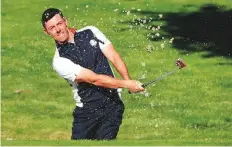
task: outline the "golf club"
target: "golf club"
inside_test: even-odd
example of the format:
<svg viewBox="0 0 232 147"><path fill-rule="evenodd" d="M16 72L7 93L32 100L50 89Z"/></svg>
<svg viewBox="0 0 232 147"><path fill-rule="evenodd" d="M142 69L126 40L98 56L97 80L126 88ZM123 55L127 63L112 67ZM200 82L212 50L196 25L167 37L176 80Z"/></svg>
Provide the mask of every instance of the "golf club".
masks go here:
<svg viewBox="0 0 232 147"><path fill-rule="evenodd" d="M143 84L142 87L144 88L151 84L161 80L162 79L169 75L174 73L175 72L179 69L181 69L185 67L186 67L186 65L183 61L183 60L179 58L176 62L176 65L179 67L175 69L169 72L168 72L161 76L157 78L156 79L149 82ZM130 94L131 94L130 90L129 93Z"/></svg>

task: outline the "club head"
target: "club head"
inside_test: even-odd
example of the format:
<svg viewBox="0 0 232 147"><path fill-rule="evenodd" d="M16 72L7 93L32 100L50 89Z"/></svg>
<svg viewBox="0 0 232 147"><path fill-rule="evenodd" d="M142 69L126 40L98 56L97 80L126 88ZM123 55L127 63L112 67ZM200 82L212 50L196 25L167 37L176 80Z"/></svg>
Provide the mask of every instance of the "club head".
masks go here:
<svg viewBox="0 0 232 147"><path fill-rule="evenodd" d="M179 58L176 62L176 64L179 68L180 69L184 68L185 66L186 68L186 65L183 61L183 60Z"/></svg>

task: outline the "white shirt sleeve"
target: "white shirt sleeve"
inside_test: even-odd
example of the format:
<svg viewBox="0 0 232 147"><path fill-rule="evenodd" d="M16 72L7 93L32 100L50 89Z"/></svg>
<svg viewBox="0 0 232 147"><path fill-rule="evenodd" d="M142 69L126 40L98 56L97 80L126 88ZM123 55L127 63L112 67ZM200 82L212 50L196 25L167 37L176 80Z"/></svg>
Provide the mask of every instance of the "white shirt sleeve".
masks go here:
<svg viewBox="0 0 232 147"><path fill-rule="evenodd" d="M60 57L59 52L57 48L58 47L55 47L55 51L54 58Z"/></svg>
<svg viewBox="0 0 232 147"><path fill-rule="evenodd" d="M70 60L66 58L60 57L55 57L57 58L53 58L53 69L62 77L66 79L71 82L74 82L76 77L80 72L83 68L82 66L81 68L81 66L74 63Z"/></svg>
<svg viewBox="0 0 232 147"><path fill-rule="evenodd" d="M106 49L104 48L110 44L112 43L106 38L106 37L99 29L94 26L88 26L80 30L77 31L81 31L86 29L90 29L92 31L96 38L103 42L104 43L99 42L100 49L102 50Z"/></svg>

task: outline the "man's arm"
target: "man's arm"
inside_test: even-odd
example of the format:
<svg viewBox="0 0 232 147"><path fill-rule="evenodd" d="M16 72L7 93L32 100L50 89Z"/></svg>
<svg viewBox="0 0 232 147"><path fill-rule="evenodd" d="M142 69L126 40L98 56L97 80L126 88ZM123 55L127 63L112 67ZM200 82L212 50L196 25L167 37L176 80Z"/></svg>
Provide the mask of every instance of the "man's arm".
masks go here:
<svg viewBox="0 0 232 147"><path fill-rule="evenodd" d="M132 92L137 92L142 91L145 89L140 85L143 85L139 82L134 80L120 80L106 75L98 74L97 74L90 70L74 63L70 60L65 58L59 57L53 59L53 67L56 72L62 77L72 82L77 82L79 83L84 82L92 84L98 86L109 88L127 88Z"/></svg>
<svg viewBox="0 0 232 147"><path fill-rule="evenodd" d="M119 73L123 79L128 80L130 79L130 77L126 66L124 62L118 53L117 53L112 44L101 31L97 28L93 26L90 26L87 28L91 29L95 36L97 38L103 42L99 43L99 46L103 53L113 64L116 69Z"/></svg>
<svg viewBox="0 0 232 147"><path fill-rule="evenodd" d="M120 80L106 75L98 74L97 74L90 70L86 68L82 68L82 69L77 76L76 75L75 81L79 83L83 82L90 83L94 85L109 88L126 88L130 89L131 92L135 92L142 91L143 89L143 87L141 87L141 83L137 82L139 81L131 80Z"/></svg>
<svg viewBox="0 0 232 147"><path fill-rule="evenodd" d="M130 79L130 76L127 68L124 61L123 60L119 54L114 48L111 42L110 44L105 47L102 51L103 53L112 63L123 79L128 80Z"/></svg>

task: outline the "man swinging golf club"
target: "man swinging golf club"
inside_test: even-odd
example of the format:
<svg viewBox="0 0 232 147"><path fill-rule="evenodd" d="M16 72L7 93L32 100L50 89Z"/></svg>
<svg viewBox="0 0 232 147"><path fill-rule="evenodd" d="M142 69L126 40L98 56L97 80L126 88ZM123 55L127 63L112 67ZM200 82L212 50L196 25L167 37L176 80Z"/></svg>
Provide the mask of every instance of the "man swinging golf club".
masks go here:
<svg viewBox="0 0 232 147"><path fill-rule="evenodd" d="M131 93L143 91L144 89L139 81L131 80L126 66L119 54L115 50L111 42L106 38L104 34L95 27L91 26L78 30L72 28L68 28L67 24L67 20L63 15L61 11L55 8L49 8L43 12L41 21L45 32L55 40L55 54L53 60L53 67L59 75L69 82L73 89L76 106L73 112L74 122L73 120L72 135L71 139L93 139L104 140L115 139L122 121L122 117L124 110L124 105L120 96L120 90L117 88L127 88ZM109 59L124 80L120 80L115 77L108 61Z"/></svg>

